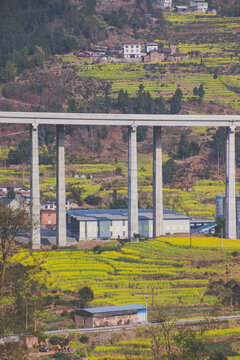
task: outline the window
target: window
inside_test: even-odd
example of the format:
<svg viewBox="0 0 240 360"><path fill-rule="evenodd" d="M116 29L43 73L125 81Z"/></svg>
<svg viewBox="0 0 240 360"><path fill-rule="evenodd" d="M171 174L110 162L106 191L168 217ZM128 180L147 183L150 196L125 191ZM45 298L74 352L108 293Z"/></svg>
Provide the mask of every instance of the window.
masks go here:
<svg viewBox="0 0 240 360"><path fill-rule="evenodd" d="M110 221L110 226L112 226L112 221Z"/></svg>
<svg viewBox="0 0 240 360"><path fill-rule="evenodd" d="M123 226L125 226L125 220L123 220Z"/></svg>
<svg viewBox="0 0 240 360"><path fill-rule="evenodd" d="M139 48L139 45L136 45L136 48Z"/></svg>
<svg viewBox="0 0 240 360"><path fill-rule="evenodd" d="M131 45L131 48L134 48L134 45Z"/></svg>
<svg viewBox="0 0 240 360"><path fill-rule="evenodd" d="M128 48L128 45L124 46L127 48Z"/></svg>
<svg viewBox="0 0 240 360"><path fill-rule="evenodd" d="M111 230L110 234L111 238L113 236L113 232Z"/></svg>
<svg viewBox="0 0 240 360"><path fill-rule="evenodd" d="M48 220L48 224L51 224L51 220Z"/></svg>
<svg viewBox="0 0 240 360"><path fill-rule="evenodd" d="M51 217L51 214L48 214L48 217Z"/></svg>
<svg viewBox="0 0 240 360"><path fill-rule="evenodd" d="M125 231L123 231L123 236L125 236Z"/></svg>

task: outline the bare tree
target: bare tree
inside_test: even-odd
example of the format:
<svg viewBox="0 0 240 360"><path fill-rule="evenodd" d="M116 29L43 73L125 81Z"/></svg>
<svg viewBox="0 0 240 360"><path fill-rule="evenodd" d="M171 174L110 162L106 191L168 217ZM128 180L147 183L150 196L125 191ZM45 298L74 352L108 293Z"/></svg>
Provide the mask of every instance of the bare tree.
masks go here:
<svg viewBox="0 0 240 360"><path fill-rule="evenodd" d="M9 257L13 255L15 251L16 247L16 238L20 231L21 230L28 229L30 225L29 215L24 207L20 207L16 209L9 207L4 203L0 200L0 252L1 256L0 261L0 294L4 293L3 292L5 277L6 268Z"/></svg>

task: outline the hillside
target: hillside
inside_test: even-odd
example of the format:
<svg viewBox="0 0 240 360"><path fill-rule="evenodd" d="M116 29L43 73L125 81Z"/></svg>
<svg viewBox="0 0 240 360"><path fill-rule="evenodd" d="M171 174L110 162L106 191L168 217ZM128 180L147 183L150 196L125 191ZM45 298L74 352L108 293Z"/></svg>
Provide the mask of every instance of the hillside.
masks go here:
<svg viewBox="0 0 240 360"><path fill-rule="evenodd" d="M208 316L224 315L237 313L237 307L231 304L232 293L228 287L224 288L224 284L235 284L239 277L239 240L224 240L223 249L221 239L208 237L200 237L191 239L184 237L175 238L169 237L163 237L156 240L127 244L90 241L81 243L78 248L73 247L65 250L34 252L30 254L26 251L21 251L12 258L12 263L16 265L20 263L25 267L38 263L42 263L43 273L47 271L49 275L48 287L44 292L45 305L44 312L37 312L37 326L46 331L76 328L73 319L74 310L79 307L79 301L78 290L85 285L90 286L94 293L94 297L89 306L102 306L128 304L145 304L147 296L148 304L148 318L149 322L161 319L170 319L174 321L187 318L207 318L203 328L195 323L187 326L187 331L201 329L207 341L207 354L217 350L222 351L234 360L239 360L239 320L231 320L218 323L208 320ZM72 350L77 356L82 355L83 347L91 360L115 359L119 360L128 359L152 359L153 339L154 329L149 323L149 328L127 329L104 331L104 335L96 330L94 334L86 333L87 337L84 347L81 343L81 334L68 334ZM29 359L34 357L37 353L37 348L29 349ZM170 325L175 337L179 329ZM33 327L33 318L29 318L29 330ZM201 358L188 355L189 360ZM160 338L161 324L157 329ZM210 359L206 355L200 359ZM179 330L186 331L186 327ZM172 341L170 335L167 340ZM50 355L45 359L51 359Z"/></svg>
<svg viewBox="0 0 240 360"><path fill-rule="evenodd" d="M59 0L35 2L24 0L16 3L4 2L0 36L2 43L0 56L2 60L0 110L11 111L50 111L128 113L234 114L240 111L239 17L223 17L223 2L212 2L219 5L218 15L206 14L188 14L162 13L154 2L148 1L105 1L91 2ZM224 191L223 185L225 160L225 135L220 132L215 136L216 129L181 129L163 130L163 137L165 186L173 188L173 192L166 190L165 195L166 206L195 215L200 214L212 219L215 213L214 200L217 191ZM99 127L66 128L67 196L73 198L73 187L79 187L83 201L89 195L101 196L102 200L100 206L111 204L113 188L123 197L127 195L127 138L126 129L122 128L117 132L112 128ZM146 40L154 40L162 47L167 48L170 42L175 45L177 53L184 54L192 52L194 56L186 57L175 63L169 60L158 63L128 63L116 58L105 62L93 56L78 56L85 49L104 49L110 45L121 45L130 39L142 43ZM1 157L2 165L25 167L25 182L29 182L27 171L29 158L26 149L29 131L23 127L1 126ZM43 199L55 197L55 156L54 129L50 127L40 127L41 190ZM152 182L151 160L152 156L152 130L139 128L138 132L139 184L141 207L152 206L151 186ZM94 177L85 181L73 177L78 173ZM182 135L190 140L182 146L187 151L179 152ZM1 179L12 179L11 170L1 174ZM198 181L203 183L203 193L199 196L196 186ZM16 33L9 31L11 24L15 24ZM201 96L197 95L201 85L204 91ZM190 194L183 191L191 188L195 191ZM88 169L89 162L95 164L92 170ZM237 165L239 166L239 153L237 149ZM37 21L31 26L31 17ZM103 164L99 173L97 164ZM225 5L232 9L230 1ZM11 11L15 3L15 12ZM83 202L81 206L90 206ZM108 165L113 170L107 171Z"/></svg>

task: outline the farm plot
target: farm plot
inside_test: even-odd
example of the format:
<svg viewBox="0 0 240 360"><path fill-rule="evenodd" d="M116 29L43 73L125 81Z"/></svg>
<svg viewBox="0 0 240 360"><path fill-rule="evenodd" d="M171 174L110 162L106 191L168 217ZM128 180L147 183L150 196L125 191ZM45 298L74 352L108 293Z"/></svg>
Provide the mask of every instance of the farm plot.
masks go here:
<svg viewBox="0 0 240 360"><path fill-rule="evenodd" d="M212 278L217 277L222 273L224 264L228 259L228 255L221 250L220 240L216 240L200 238L192 239L193 248L189 249L189 239L165 238L147 242L134 244L129 244L120 251L105 251L99 255L91 252L75 251L42 252L34 253L32 257L23 258L22 262L26 265L32 263L36 259L43 262L43 267L50 272L50 282L52 288L59 288L63 291L75 291L85 285L91 286L95 294L95 298L92 305L101 306L111 304L138 303L144 302L146 295L152 296L152 292L154 287L154 304L185 305L203 305L208 306L217 299L204 295L208 281L208 273ZM226 249L239 249L240 241L232 242L226 242Z"/></svg>

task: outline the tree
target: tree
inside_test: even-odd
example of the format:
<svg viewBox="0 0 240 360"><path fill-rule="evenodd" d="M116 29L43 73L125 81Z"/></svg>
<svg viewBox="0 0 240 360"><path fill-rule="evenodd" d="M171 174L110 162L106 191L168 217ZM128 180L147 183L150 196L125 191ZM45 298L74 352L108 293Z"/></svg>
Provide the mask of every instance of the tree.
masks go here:
<svg viewBox="0 0 240 360"><path fill-rule="evenodd" d="M163 180L164 184L169 183L169 184L174 183L177 170L177 166L174 160L172 159L170 159L166 161L163 166Z"/></svg>
<svg viewBox="0 0 240 360"><path fill-rule="evenodd" d="M175 335L174 339L176 343L177 347L180 352L181 356L181 359L192 360L196 360L205 359L206 357L206 349L204 337L204 331L205 329L203 328L199 331L194 331L190 329L183 328Z"/></svg>
<svg viewBox="0 0 240 360"><path fill-rule="evenodd" d="M74 201L80 206L81 206L83 202L82 198L82 194L85 190L81 187L80 189L80 187L72 186L70 189L70 193L69 198L70 198Z"/></svg>
<svg viewBox="0 0 240 360"><path fill-rule="evenodd" d="M103 199L99 196L92 195L88 195L85 199L84 201L89 205L93 205L93 206L101 204L102 200Z"/></svg>
<svg viewBox="0 0 240 360"><path fill-rule="evenodd" d="M3 292L5 277L6 268L9 257L14 253L16 249L15 245L15 241L18 234L20 230L29 229L30 222L28 213L25 209L20 207L16 209L9 207L4 203L0 201L0 249L1 253L0 266L1 275L0 284L0 293L2 294Z"/></svg>
<svg viewBox="0 0 240 360"><path fill-rule="evenodd" d="M209 360L227 360L228 358L222 351L218 351L210 355Z"/></svg>
<svg viewBox="0 0 240 360"><path fill-rule="evenodd" d="M137 129L137 142L141 142L145 140L147 135L148 129L148 127L146 126L139 126Z"/></svg>
<svg viewBox="0 0 240 360"><path fill-rule="evenodd" d="M196 86L193 90L193 94L194 96L198 96L198 89Z"/></svg>
<svg viewBox="0 0 240 360"><path fill-rule="evenodd" d="M4 82L8 82L14 79L17 73L17 68L13 61L9 60L8 60L5 67L3 75L3 80Z"/></svg>
<svg viewBox="0 0 240 360"><path fill-rule="evenodd" d="M44 62L45 58L45 52L41 46L35 46L35 50L33 56L32 63L33 61L33 66L36 67L43 67Z"/></svg>
<svg viewBox="0 0 240 360"><path fill-rule="evenodd" d="M16 148L17 149L10 149L8 156L7 162L10 164L20 164L28 162L30 157L30 150L29 141L23 140L22 140Z"/></svg>
<svg viewBox="0 0 240 360"><path fill-rule="evenodd" d="M80 301L80 306L82 307L86 307L90 301L91 302L94 298L94 294L91 288L87 286L83 287L78 291L78 293Z"/></svg>
<svg viewBox="0 0 240 360"><path fill-rule="evenodd" d="M188 142L186 133L183 133L180 138L178 153L178 157L181 159L183 159L190 156L194 156L199 154L200 150L200 146L194 141Z"/></svg>
<svg viewBox="0 0 240 360"><path fill-rule="evenodd" d="M198 92L198 96L201 98L203 98L205 94L205 91L203 87L203 85L202 83L199 87Z"/></svg>
<svg viewBox="0 0 240 360"><path fill-rule="evenodd" d="M175 93L170 100L170 110L171 114L177 114L181 111L182 105L182 100L183 94L180 88L177 88L176 92Z"/></svg>

